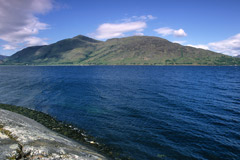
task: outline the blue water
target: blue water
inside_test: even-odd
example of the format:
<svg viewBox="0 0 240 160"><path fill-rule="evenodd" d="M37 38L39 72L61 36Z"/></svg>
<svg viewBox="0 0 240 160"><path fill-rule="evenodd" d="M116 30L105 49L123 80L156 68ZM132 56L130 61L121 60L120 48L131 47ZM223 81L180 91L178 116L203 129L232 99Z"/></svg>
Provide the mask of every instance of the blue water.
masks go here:
<svg viewBox="0 0 240 160"><path fill-rule="evenodd" d="M0 103L3 103L24 106L48 113L60 120L71 123L85 130L91 135L95 136L99 140L113 147L125 156L129 156L136 160L153 159L164 159L171 160L178 159L182 160L191 159L240 159L240 67L194 66L86 66L37 67L35 66L0 66Z"/></svg>

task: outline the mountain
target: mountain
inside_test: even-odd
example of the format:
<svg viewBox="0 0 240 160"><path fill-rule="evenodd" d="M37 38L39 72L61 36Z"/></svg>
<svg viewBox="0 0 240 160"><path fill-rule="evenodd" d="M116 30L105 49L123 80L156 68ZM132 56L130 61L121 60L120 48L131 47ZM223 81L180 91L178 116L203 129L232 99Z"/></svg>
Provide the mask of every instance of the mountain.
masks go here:
<svg viewBox="0 0 240 160"><path fill-rule="evenodd" d="M5 59L9 56L0 55L0 61Z"/></svg>
<svg viewBox="0 0 240 160"><path fill-rule="evenodd" d="M105 41L105 42L96 40L85 36L80 35L69 39L65 39L49 45L41 46L29 47L22 50L9 57L4 64L23 65L27 64L32 65L108 65L240 65L240 59L228 56L207 50L199 49L170 42L164 39L158 37L144 36L135 36L123 38L116 38Z"/></svg>
<svg viewBox="0 0 240 160"><path fill-rule="evenodd" d="M3 64L4 63L4 59L5 60L9 57L7 56L0 55L0 64Z"/></svg>

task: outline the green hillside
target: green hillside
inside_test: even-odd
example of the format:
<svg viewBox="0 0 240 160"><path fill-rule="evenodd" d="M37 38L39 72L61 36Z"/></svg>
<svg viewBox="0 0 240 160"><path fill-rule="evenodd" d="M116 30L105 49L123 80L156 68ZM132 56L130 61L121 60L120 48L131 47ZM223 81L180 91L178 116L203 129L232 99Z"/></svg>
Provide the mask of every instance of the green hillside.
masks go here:
<svg viewBox="0 0 240 160"><path fill-rule="evenodd" d="M50 45L30 47L24 49L16 53L10 57L8 59L4 64L17 65L15 64L24 65L99 65L240 65L240 59L207 50L199 49L170 42L164 39L158 37L142 36L135 36L123 38L116 38L108 40L106 42L95 40L91 38L79 35L70 39L66 39Z"/></svg>

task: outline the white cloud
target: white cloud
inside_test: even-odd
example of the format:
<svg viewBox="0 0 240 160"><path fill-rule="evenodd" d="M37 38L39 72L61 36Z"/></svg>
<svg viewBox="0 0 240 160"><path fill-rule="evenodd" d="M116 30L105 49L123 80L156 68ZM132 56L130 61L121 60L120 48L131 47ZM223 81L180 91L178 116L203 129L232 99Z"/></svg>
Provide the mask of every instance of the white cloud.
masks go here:
<svg viewBox="0 0 240 160"><path fill-rule="evenodd" d="M132 19L137 20L153 20L157 18L158 17L155 17L151 15L145 15L141 16L135 16L131 17Z"/></svg>
<svg viewBox="0 0 240 160"><path fill-rule="evenodd" d="M178 29L180 30L175 30L173 31L173 35L177 37L183 37L187 36L187 35L183 29Z"/></svg>
<svg viewBox="0 0 240 160"><path fill-rule="evenodd" d="M133 16L129 18L123 19L121 20L125 22L138 21L145 21L157 19L158 18L151 15L144 15L142 16Z"/></svg>
<svg viewBox="0 0 240 160"><path fill-rule="evenodd" d="M216 42L209 43L208 46L213 50L218 52L223 53L227 55L234 56L240 55L240 33L236 35L229 38L228 39Z"/></svg>
<svg viewBox="0 0 240 160"><path fill-rule="evenodd" d="M107 39L111 38L122 37L126 36L127 32L129 35L129 32L135 32L130 34L134 35L141 36L145 35L142 33L147 26L147 21L152 20L158 18L151 15L145 15L141 16L133 16L129 18L123 19L118 23L104 23L100 25L99 26L94 33L88 34L92 37L98 39Z"/></svg>
<svg viewBox="0 0 240 160"><path fill-rule="evenodd" d="M190 45L187 45L192 47L206 49L221 53L226 54L224 55L235 56L240 55L240 33L239 33L225 40L220 41L216 42L212 42L205 45L194 45L188 44Z"/></svg>
<svg viewBox="0 0 240 160"><path fill-rule="evenodd" d="M32 46L43 45L47 45L47 44L44 40L46 39L42 39L38 37L29 37L25 39L26 43L26 46Z"/></svg>
<svg viewBox="0 0 240 160"><path fill-rule="evenodd" d="M44 14L53 8L53 0L0 0L0 39L5 41L7 43L2 46L4 50L10 50L18 48L21 48L25 46L46 44L46 42L42 39L35 36L33 36L38 34L40 30L44 30L48 28L48 24L39 21L39 19L34 15L39 14Z"/></svg>
<svg viewBox="0 0 240 160"><path fill-rule="evenodd" d="M208 50L209 50L209 49L208 45L200 45L202 44L198 45L194 45L188 44L190 45L186 45L191 47L198 48Z"/></svg>
<svg viewBox="0 0 240 160"><path fill-rule="evenodd" d="M137 33L133 34L136 36L144 36L144 33L139 32Z"/></svg>
<svg viewBox="0 0 240 160"><path fill-rule="evenodd" d="M105 23L100 25L97 29L95 33L91 34L94 38L101 39L107 39L111 38L122 37L126 35L124 33L135 31L136 32L142 32L147 25L146 22L142 21L136 21L134 22L126 22L114 24L115 23Z"/></svg>
<svg viewBox="0 0 240 160"><path fill-rule="evenodd" d="M186 43L186 41L173 41L173 43L177 43L182 45Z"/></svg>
<svg viewBox="0 0 240 160"><path fill-rule="evenodd" d="M180 29L176 30L166 27L162 27L164 28L160 28L153 30L159 34L161 34L163 36L174 35L172 36L179 37L183 37L187 36L187 35L183 29Z"/></svg>
<svg viewBox="0 0 240 160"><path fill-rule="evenodd" d="M151 20L156 19L158 18L151 15L147 15L147 18Z"/></svg>
<svg viewBox="0 0 240 160"><path fill-rule="evenodd" d="M173 32L174 30L166 27L164 28L155 29L154 31L157 32L157 33L163 35L161 36L165 36L173 34Z"/></svg>
<svg viewBox="0 0 240 160"><path fill-rule="evenodd" d="M7 50L15 50L17 47L13 45L10 45L6 44L1 46L4 48L2 49Z"/></svg>

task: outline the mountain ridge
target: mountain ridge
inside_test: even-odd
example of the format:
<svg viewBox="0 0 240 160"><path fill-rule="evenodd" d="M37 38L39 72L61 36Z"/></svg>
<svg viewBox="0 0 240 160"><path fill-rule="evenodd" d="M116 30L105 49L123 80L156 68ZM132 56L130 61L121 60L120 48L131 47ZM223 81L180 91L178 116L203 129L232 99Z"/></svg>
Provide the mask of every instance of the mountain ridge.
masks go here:
<svg viewBox="0 0 240 160"><path fill-rule="evenodd" d="M151 36L135 36L110 39L106 41L101 41L81 35L79 35L72 38L64 39L49 45L29 47L17 52L6 60L3 64L14 65L90 65L240 65L240 59L228 56L222 54L207 50L195 48L188 46L183 46L177 43L173 43L165 39Z"/></svg>
<svg viewBox="0 0 240 160"><path fill-rule="evenodd" d="M2 64L5 60L6 58L7 60L8 56L2 55L0 55L0 64Z"/></svg>
<svg viewBox="0 0 240 160"><path fill-rule="evenodd" d="M6 59L8 56L0 55L0 60Z"/></svg>

